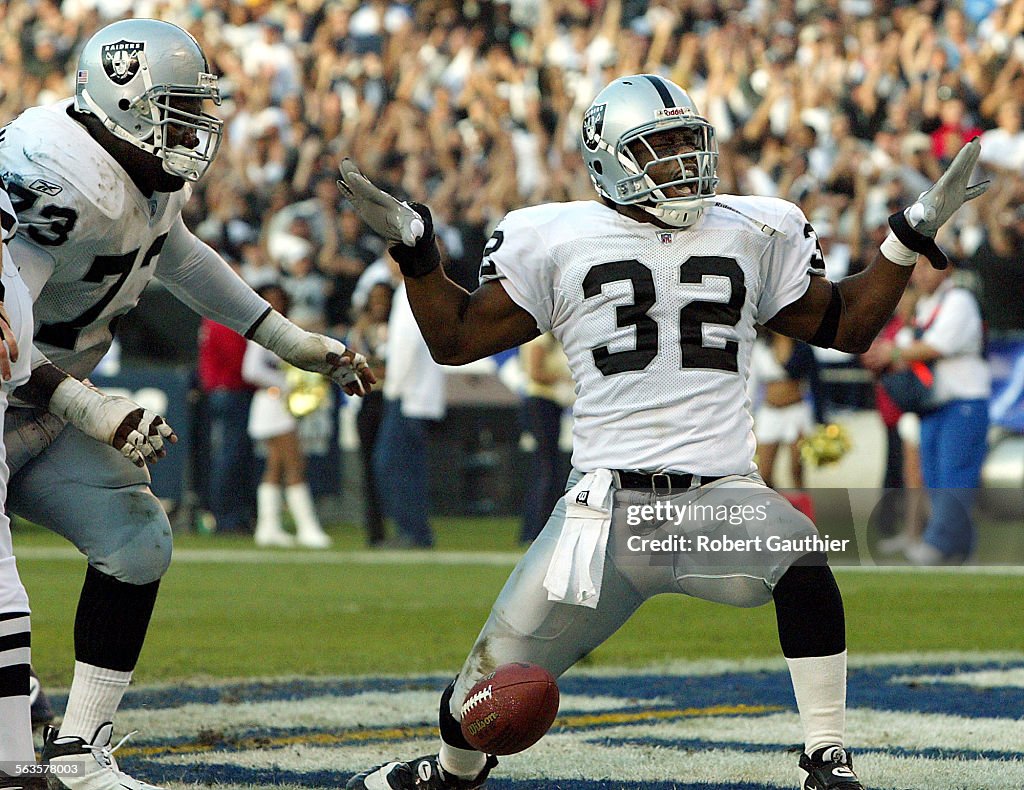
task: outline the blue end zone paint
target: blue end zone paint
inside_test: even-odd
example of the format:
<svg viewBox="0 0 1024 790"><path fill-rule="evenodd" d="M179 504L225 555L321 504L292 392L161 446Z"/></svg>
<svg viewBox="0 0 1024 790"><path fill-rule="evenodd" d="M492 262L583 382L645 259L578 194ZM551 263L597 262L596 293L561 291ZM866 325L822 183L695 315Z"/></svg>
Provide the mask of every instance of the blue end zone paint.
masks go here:
<svg viewBox="0 0 1024 790"><path fill-rule="evenodd" d="M969 717L1001 717L1016 719L1024 717L1024 688L980 688L951 684L909 684L894 678L915 674L950 675L964 671L1003 670L1023 667L1021 663L993 663L988 664L908 666L891 666L851 669L848 676L848 706L890 711L943 713ZM564 694L601 695L642 699L662 697L671 699L673 705L699 707L737 704L760 705L778 705L795 710L795 703L787 672L757 672L753 673L728 673L706 677L631 676L627 678L565 678L558 684Z"/></svg>
<svg viewBox="0 0 1024 790"><path fill-rule="evenodd" d="M949 713L967 717L1003 717L1017 719L1024 717L1024 688L974 688L947 683L911 685L894 679L901 676L919 674L949 676L959 672L1024 668L1024 662L991 662L975 664L900 665L850 669L848 684L849 706L891 711ZM729 672L707 676L626 675L610 677L566 676L559 681L560 690L566 695L603 696L641 700L659 698L668 699L673 706L700 707L738 704L795 707L787 671L763 671L759 672ZM423 676L407 679L296 680L277 683L240 683L214 687L179 687L129 692L121 709L172 708L184 705L301 700L316 696L346 697L366 692L436 691L439 695L452 678L445 676ZM59 710L67 700L65 696L52 695L51 699ZM967 689L969 693L954 693L954 689Z"/></svg>
<svg viewBox="0 0 1024 790"><path fill-rule="evenodd" d="M240 728L227 734L223 741L201 752L195 736L203 724L201 714L174 738L147 738L144 728L118 755L124 770L156 783L270 785L291 784L312 787L342 787L351 771L281 769L224 764L217 756L253 750L256 739L260 739L261 767L279 750L285 756L288 746L274 746L276 739L311 737L328 732L322 727L292 727ZM941 714L971 718L1024 720L1024 689L1012 686L981 688L958 682L951 676L963 672L1023 670L1024 660L876 666L849 670L849 708L907 714ZM706 675L624 674L612 676L567 675L558 683L565 699L562 714L574 714L571 698L620 700L606 711L586 710L587 715L739 705L777 707L796 714L788 673L782 669L767 671L730 671ZM410 678L294 680L130 690L122 707L127 709L170 710L187 704L212 706L336 697L340 703L365 692L440 692L451 678L442 674ZM614 719L583 728L556 725L552 732L573 733L587 743L611 750L656 747L687 753L726 752L774 755L790 751L794 766L799 746L728 742L710 738L624 737L620 728L613 737L602 737L602 729L630 726ZM764 784L737 783L663 782L639 783L597 778L562 781L510 780L501 776L500 771L487 785L494 790L524 790L562 788L569 790L610 790L614 788L658 790L764 790ZM924 760L971 760L997 764L1024 761L1024 748L979 742L976 749L887 747L856 749L857 754ZM161 759L160 749L174 746L188 763L181 766ZM897 679L922 675L951 678L949 683L920 683ZM393 741L395 758L410 759L409 741ZM434 726L436 709L424 709L420 724ZM52 695L56 708L63 708L64 697ZM756 728L757 713L745 714ZM366 736L361 745L381 742ZM345 744L336 743L325 748L346 749ZM191 745L196 746L195 761L189 757ZM859 734L851 732L851 741L856 742Z"/></svg>
<svg viewBox="0 0 1024 790"><path fill-rule="evenodd" d="M733 741L717 741L706 739L676 739L641 737L639 738L608 738L601 742L608 746L655 746L684 751L692 751L717 749L755 753L777 754L781 748L775 744L739 744ZM1022 759L1020 752L1013 752L989 750L959 750L934 748L911 750L900 748L868 748L861 746L856 749L856 754L859 758L867 754L883 754L895 757L937 759L962 759L998 761L1013 761ZM789 749L796 760L801 750L799 745L794 745Z"/></svg>

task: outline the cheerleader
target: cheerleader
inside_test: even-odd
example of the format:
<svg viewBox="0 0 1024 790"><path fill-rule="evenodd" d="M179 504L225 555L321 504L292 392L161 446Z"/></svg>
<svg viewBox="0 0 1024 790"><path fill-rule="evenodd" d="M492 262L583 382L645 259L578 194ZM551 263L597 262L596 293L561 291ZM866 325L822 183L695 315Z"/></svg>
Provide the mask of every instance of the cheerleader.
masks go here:
<svg viewBox="0 0 1024 790"><path fill-rule="evenodd" d="M321 549L329 547L332 542L320 525L305 476L305 457L299 441L296 418L287 409L288 386L280 357L249 340L243 361L242 375L247 382L259 388L253 397L247 431L252 441L262 441L266 449L266 464L263 478L257 489L257 522L254 539L258 546L290 547L297 544L304 547ZM288 296L280 285L271 282L256 291L267 300L275 310L284 315L288 313ZM295 536L284 530L281 520L282 492L296 527Z"/></svg>

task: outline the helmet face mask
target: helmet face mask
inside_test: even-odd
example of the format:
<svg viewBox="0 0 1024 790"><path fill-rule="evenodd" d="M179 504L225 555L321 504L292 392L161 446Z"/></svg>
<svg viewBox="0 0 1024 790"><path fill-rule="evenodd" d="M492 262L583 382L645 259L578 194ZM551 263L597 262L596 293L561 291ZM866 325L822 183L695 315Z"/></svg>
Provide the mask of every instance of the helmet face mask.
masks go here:
<svg viewBox="0 0 1024 790"><path fill-rule="evenodd" d="M222 121L201 109L205 99L220 104L217 77L210 73L207 62L197 42L187 32L172 24L150 19L129 19L111 24L99 31L86 43L79 60L75 105L78 111L96 115L113 134L161 160L165 172L188 181L198 181L215 158L222 138Z"/></svg>
<svg viewBox="0 0 1024 790"><path fill-rule="evenodd" d="M714 129L709 122L698 114L695 106L684 90L657 75L636 75L615 80L599 94L585 114L583 125L583 153L593 183L599 194L619 205L636 205L667 225L686 228L698 220L705 205L716 194L718 153Z"/></svg>

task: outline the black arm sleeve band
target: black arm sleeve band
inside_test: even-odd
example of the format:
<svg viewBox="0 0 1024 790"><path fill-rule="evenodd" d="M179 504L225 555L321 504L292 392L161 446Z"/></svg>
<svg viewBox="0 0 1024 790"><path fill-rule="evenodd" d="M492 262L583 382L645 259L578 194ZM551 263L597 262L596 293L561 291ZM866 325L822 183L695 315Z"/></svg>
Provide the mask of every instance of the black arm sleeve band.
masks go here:
<svg viewBox="0 0 1024 790"><path fill-rule="evenodd" d="M937 269L945 269L948 264L948 259L932 238L918 232L912 227L901 210L889 216L888 223L895 236L909 249L927 257L932 266Z"/></svg>
<svg viewBox="0 0 1024 790"><path fill-rule="evenodd" d="M244 334L244 336L247 340L252 339L257 329L260 325L274 309L272 307L268 307L252 325Z"/></svg>
<svg viewBox="0 0 1024 790"><path fill-rule="evenodd" d="M830 348L835 340L842 312L843 303L839 288L835 283L830 281L831 295L829 303L822 321L815 333L808 341L811 345L823 348Z"/></svg>
<svg viewBox="0 0 1024 790"><path fill-rule="evenodd" d="M392 256L398 263L403 276L415 278L424 276L435 270L441 263L440 252L435 239L431 214L429 210L425 205L418 203L408 204L418 213L423 220L425 228L423 235L414 246L407 246L403 244L392 245L389 249Z"/></svg>

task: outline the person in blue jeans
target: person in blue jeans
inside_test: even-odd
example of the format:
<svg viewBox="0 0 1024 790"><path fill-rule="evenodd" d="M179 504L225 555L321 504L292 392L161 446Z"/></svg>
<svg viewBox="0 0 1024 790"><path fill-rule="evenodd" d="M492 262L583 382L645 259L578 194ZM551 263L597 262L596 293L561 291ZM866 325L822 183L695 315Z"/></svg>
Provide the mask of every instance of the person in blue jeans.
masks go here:
<svg viewBox="0 0 1024 790"><path fill-rule="evenodd" d="M205 501L216 520L218 532L250 535L255 517L256 479L254 472L255 456L246 430L254 388L242 378L241 371L246 345L246 339L229 328L204 317L200 328L198 369L200 385L205 395L210 465Z"/></svg>
<svg viewBox="0 0 1024 790"><path fill-rule="evenodd" d="M932 510L920 543L906 547L907 559L916 564L962 563L974 553L977 531L970 515L987 450L988 400L990 393L990 370L983 355L984 339L983 324L977 300L968 289L957 286L951 277L953 266L942 270L918 265L911 280L923 296L916 304L914 326L898 333L893 342L878 343L877 355L888 358L894 368L919 360L930 365L934 376L934 408L921 415L920 458L925 485Z"/></svg>
<svg viewBox="0 0 1024 790"><path fill-rule="evenodd" d="M413 315L404 284L394 294L389 320L386 350L388 370L384 385L384 413L374 447L373 466L380 501L385 513L396 525L397 535L383 545L393 548L431 548L435 541L429 521L428 472L428 428L444 417L446 409L446 373L433 359Z"/></svg>
<svg viewBox="0 0 1024 790"><path fill-rule="evenodd" d="M567 473L562 467L562 459L559 441L563 411L574 402L574 385L564 352L552 334L546 333L520 347L520 358L527 381L523 400L524 428L535 437L536 446L531 458L531 472L526 481L520 537L520 543L531 543L541 532L555 503L564 493L564 479Z"/></svg>

